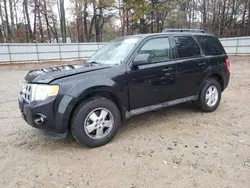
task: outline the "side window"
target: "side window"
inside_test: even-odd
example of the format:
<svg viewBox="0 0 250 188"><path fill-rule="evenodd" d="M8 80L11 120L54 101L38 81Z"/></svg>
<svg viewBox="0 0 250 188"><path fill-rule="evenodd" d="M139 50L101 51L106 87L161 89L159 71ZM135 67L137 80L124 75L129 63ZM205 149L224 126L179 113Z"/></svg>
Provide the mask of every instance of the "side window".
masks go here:
<svg viewBox="0 0 250 188"><path fill-rule="evenodd" d="M170 59L170 48L169 39L167 38L156 38L158 39L153 39L145 43L143 47L141 48L139 52L140 54L149 53L151 55L152 59L152 63L160 62L161 61L165 61Z"/></svg>
<svg viewBox="0 0 250 188"><path fill-rule="evenodd" d="M180 58L195 57L200 56L201 54L199 45L197 43L193 38L194 37L185 36L179 37L174 37L177 48L178 57Z"/></svg>
<svg viewBox="0 0 250 188"><path fill-rule="evenodd" d="M218 40L214 37L203 36L199 36L197 37L206 56L207 55L221 55L225 53L223 48Z"/></svg>

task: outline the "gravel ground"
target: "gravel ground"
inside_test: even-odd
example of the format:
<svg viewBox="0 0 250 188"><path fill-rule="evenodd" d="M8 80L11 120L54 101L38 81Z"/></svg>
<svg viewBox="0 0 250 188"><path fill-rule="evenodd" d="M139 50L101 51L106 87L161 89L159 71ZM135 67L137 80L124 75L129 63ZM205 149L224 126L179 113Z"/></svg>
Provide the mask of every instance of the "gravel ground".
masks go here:
<svg viewBox="0 0 250 188"><path fill-rule="evenodd" d="M164 187L187 188L191 187L232 188L250 188L250 182L250 99L250 58L242 57L231 57L231 76L230 85L223 94L221 104L215 113L203 113L195 111L189 103L138 116L126 121L114 140L108 145L94 149L82 148L70 137L64 140L52 140L41 131L33 128L28 125L21 119L17 104L17 99L20 88L18 81L22 80L27 71L23 70L8 70L0 68L1 79L0 92L0 187L47 188L57 187L74 188L94 187L113 188Z"/></svg>

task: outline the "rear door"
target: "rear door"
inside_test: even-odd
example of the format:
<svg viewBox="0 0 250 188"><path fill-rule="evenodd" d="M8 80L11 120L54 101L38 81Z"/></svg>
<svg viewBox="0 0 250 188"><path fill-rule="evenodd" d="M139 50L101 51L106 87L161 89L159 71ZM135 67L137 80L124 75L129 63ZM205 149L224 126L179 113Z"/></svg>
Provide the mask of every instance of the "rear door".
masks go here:
<svg viewBox="0 0 250 188"><path fill-rule="evenodd" d="M213 71L223 72L227 69L225 68L227 55L223 47L217 38L213 36L196 36L197 40L200 44L206 56L209 58L211 67L213 68Z"/></svg>
<svg viewBox="0 0 250 188"><path fill-rule="evenodd" d="M203 54L199 46L194 37L190 35L191 36L175 36L173 37L176 47L176 56L178 68L178 76L177 80L178 92L178 98L181 98L198 94L200 89L200 86L206 76L206 72L208 71L209 67L209 61L207 57Z"/></svg>

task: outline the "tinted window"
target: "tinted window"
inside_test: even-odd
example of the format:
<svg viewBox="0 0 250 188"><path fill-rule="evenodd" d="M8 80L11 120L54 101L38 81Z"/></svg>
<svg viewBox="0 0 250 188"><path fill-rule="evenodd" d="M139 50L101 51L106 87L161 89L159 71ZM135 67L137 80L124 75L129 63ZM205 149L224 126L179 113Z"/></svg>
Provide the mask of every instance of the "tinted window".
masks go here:
<svg viewBox="0 0 250 188"><path fill-rule="evenodd" d="M148 53L150 54L152 58L152 62L156 62L165 61L170 59L170 48L169 39L167 38L156 38L158 39L153 39L145 43L143 47L140 49L139 53L141 54Z"/></svg>
<svg viewBox="0 0 250 188"><path fill-rule="evenodd" d="M184 36L182 37L174 37L177 48L178 57L181 58L191 57L200 56L200 50L199 46L196 42L192 37Z"/></svg>
<svg viewBox="0 0 250 188"><path fill-rule="evenodd" d="M207 55L220 55L224 54L224 50L219 41L214 37L203 36L199 36L197 37L206 56Z"/></svg>

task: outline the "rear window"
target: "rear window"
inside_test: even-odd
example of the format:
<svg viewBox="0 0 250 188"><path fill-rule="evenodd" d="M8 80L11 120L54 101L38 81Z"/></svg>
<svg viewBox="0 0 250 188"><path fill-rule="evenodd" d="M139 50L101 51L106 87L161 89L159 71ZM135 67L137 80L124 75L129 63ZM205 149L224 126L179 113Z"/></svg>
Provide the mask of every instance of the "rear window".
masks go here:
<svg viewBox="0 0 250 188"><path fill-rule="evenodd" d="M201 55L200 48L198 44L196 42L193 37L187 36L177 36L179 37L174 37L177 49L178 57L179 58L196 57Z"/></svg>
<svg viewBox="0 0 250 188"><path fill-rule="evenodd" d="M199 42L201 45L203 52L204 50L205 55L221 55L225 53L225 52L221 44L220 43L217 38L208 36L198 36L197 38Z"/></svg>

